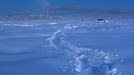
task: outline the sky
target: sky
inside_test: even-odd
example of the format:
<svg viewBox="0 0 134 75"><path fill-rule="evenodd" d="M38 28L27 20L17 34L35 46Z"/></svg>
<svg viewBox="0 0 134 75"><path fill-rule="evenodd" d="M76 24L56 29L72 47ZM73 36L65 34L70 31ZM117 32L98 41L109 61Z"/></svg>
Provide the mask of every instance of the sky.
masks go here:
<svg viewBox="0 0 134 75"><path fill-rule="evenodd" d="M134 11L134 0L48 0L49 3L52 8L70 7L74 7L89 8L93 8L97 10L98 9L117 9L127 11L129 10ZM0 15L17 15L32 14L40 13L44 11L43 6L44 0L0 0Z"/></svg>

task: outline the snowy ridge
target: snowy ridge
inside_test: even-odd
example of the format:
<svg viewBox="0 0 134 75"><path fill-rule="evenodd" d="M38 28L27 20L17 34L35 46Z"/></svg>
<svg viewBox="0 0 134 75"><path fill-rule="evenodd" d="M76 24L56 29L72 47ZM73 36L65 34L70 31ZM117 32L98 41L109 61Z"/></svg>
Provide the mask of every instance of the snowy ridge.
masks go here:
<svg viewBox="0 0 134 75"><path fill-rule="evenodd" d="M47 40L50 43L49 46L55 48L55 50L59 51L60 53L64 53L65 57L67 57L69 60L70 66L72 66L72 74L79 75L120 75L122 74L118 71L118 67L117 67L119 62L121 62L121 60L120 60L118 55L114 55L109 53L106 53L102 51L97 50L97 49L83 48L77 47L77 46L72 44L68 41L65 40L66 36L67 36L65 32L67 32L67 31L79 28L86 28L86 25L76 26L69 24L66 25L62 28L54 32ZM68 65L65 69L66 69L65 72L67 69Z"/></svg>

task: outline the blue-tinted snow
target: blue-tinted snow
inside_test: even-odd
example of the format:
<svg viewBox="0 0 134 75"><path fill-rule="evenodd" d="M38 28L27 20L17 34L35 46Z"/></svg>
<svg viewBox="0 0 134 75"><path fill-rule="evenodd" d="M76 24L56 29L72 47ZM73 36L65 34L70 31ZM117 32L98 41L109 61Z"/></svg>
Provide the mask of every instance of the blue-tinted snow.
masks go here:
<svg viewBox="0 0 134 75"><path fill-rule="evenodd" d="M89 18L89 19L75 19L59 20L61 19L53 20L1 20L0 23L0 75L133 75L133 67L134 62L133 60L134 50L133 52L134 47L133 44L134 44L133 40L134 36L134 20L132 19L118 19L110 18L108 23L100 23L96 22L96 19L92 18L94 19Z"/></svg>

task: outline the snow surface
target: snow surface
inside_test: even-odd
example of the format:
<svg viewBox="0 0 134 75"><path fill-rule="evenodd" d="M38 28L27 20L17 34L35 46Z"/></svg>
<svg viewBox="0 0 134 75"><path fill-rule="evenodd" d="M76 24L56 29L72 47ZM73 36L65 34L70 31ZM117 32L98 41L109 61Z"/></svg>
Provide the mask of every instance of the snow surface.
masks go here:
<svg viewBox="0 0 134 75"><path fill-rule="evenodd" d="M79 19L75 20L69 19L71 20L15 20L1 20L0 23L0 75L133 75L134 73L132 69L133 69L134 59L133 61L134 50L133 52L134 46L134 39L133 41L134 35L134 20L132 19L119 19L121 20L114 19L110 19L109 22L105 23L99 23L94 19L83 20Z"/></svg>

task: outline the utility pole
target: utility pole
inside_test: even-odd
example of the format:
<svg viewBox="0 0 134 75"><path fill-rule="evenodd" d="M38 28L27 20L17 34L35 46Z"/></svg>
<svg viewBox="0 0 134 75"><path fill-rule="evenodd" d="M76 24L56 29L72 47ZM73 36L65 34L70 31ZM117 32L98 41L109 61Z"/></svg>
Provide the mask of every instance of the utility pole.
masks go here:
<svg viewBox="0 0 134 75"><path fill-rule="evenodd" d="M49 5L48 0L44 0L44 2L43 6L45 10L45 17L48 18L49 16Z"/></svg>

